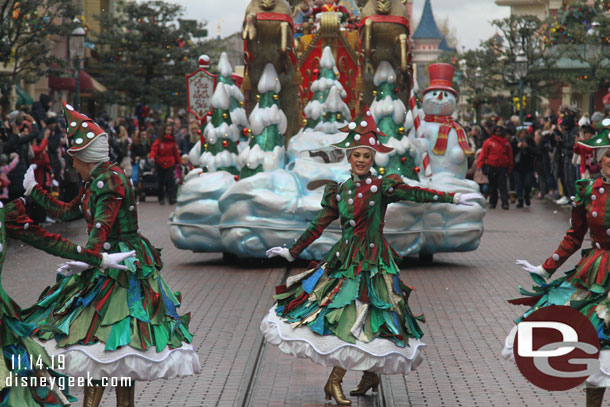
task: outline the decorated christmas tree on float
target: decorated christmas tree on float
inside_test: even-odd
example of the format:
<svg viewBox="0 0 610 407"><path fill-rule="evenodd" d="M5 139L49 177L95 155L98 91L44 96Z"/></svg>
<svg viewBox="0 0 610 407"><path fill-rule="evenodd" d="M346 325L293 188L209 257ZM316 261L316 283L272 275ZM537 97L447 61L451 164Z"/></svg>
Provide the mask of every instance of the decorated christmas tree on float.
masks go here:
<svg viewBox="0 0 610 407"><path fill-rule="evenodd" d="M287 126L287 118L279 106L279 101L281 86L275 70L272 64L267 63L258 84L257 104L250 115L251 136L249 146L239 154L239 162L241 166L240 178L245 178L262 171L269 171L283 167L285 153L284 136Z"/></svg>
<svg viewBox="0 0 610 407"><path fill-rule="evenodd" d="M211 103L213 107L211 117L205 125L203 133L205 140L199 162L200 166L209 172L222 171L226 171L236 175L239 173L239 167L237 163L237 143L239 140L239 131L237 126L232 122L230 112L230 96L225 85L219 82L212 96Z"/></svg>
<svg viewBox="0 0 610 407"><path fill-rule="evenodd" d="M241 151L247 147L249 140L248 120L244 106L244 97L239 87L234 82L232 75L233 72L226 53L224 51L220 57L218 65L219 76L217 86L224 86L230 98L229 105L229 112L232 123L237 127L239 136L238 151Z"/></svg>
<svg viewBox="0 0 610 407"><path fill-rule="evenodd" d="M312 129L322 131L328 134L332 133L336 133L338 128L344 127L347 121L351 120L351 117L348 106L342 100L348 95L339 80L339 73L330 47L325 47L320 60L320 64L318 69L314 69L314 74L318 71L318 78L313 81L310 88L313 93L311 100L304 109L306 118L304 130ZM335 91L330 92L334 86Z"/></svg>
<svg viewBox="0 0 610 407"><path fill-rule="evenodd" d="M396 74L390 63L386 61L381 61L374 76L374 83L376 87L374 94L375 98L370 108L378 127L385 136L381 136L380 142L395 149L387 154L377 154L375 158L375 167L380 174L390 174L395 173L414 180L419 180L418 174L419 170L412 155L413 147L405 127L405 121L407 113L405 105L398 97L398 89L396 83Z"/></svg>

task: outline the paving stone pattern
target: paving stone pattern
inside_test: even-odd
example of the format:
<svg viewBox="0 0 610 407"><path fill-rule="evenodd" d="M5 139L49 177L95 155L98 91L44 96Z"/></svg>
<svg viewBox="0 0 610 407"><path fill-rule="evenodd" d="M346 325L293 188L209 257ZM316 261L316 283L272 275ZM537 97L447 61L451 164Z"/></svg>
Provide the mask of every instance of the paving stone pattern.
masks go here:
<svg viewBox="0 0 610 407"><path fill-rule="evenodd" d="M529 276L514 264L515 259L526 259L538 265L555 249L568 226L569 214L548 204L536 201L531 209L489 210L485 220L485 231L479 249L473 252L436 254L432 266L409 257L401 266L401 279L416 289L409 301L413 310L425 314L427 322L423 327L427 346L424 363L409 375L383 376L380 394L351 398L356 406L451 406L584 406L584 393L579 389L568 392L548 392L535 388L522 377L515 365L502 359L500 353L504 338L512 326L512 321L526 308L509 305L505 300L519 296L517 285L532 286ZM195 334L194 343L204 368L199 376L182 380L136 383L137 406L325 406L323 387L331 370L304 359L297 359L281 353L276 347L264 345L259 330L260 320L271 305L274 288L286 275L285 267L266 265L257 268L246 264L224 264L221 254L194 253L175 249L169 240L167 218L173 207L148 202L138 205L140 228L156 246L163 248L162 255L165 262L164 276L173 290L183 292L182 312L191 312L191 329ZM42 290L54 281L56 265L62 260L10 240L2 280L3 286L21 306L27 306L34 302ZM86 241L84 221L49 226L50 231L58 232L81 244ZM358 383L360 373L348 372L343 386L346 393ZM115 406L114 390L108 389L101 405ZM568 270L578 259L576 255L561 270ZM304 269L303 264L298 264L289 271L294 274ZM82 389L72 391L80 398Z"/></svg>

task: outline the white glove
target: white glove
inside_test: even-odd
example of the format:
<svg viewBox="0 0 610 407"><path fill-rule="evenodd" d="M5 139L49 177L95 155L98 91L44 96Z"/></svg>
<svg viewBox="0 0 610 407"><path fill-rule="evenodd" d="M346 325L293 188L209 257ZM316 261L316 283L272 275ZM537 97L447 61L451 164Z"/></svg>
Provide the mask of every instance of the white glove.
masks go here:
<svg viewBox="0 0 610 407"><path fill-rule="evenodd" d="M61 264L59 268L57 269L57 273L67 277L72 275L77 274L87 269L93 267L85 262L77 261L70 261Z"/></svg>
<svg viewBox="0 0 610 407"><path fill-rule="evenodd" d="M135 257L135 250L131 250L133 251L114 253L110 254L106 253L102 253L102 264L99 266L103 269L114 268L114 269L127 270L128 268L127 266L118 264L129 258Z"/></svg>
<svg viewBox="0 0 610 407"><path fill-rule="evenodd" d="M546 280L550 277L550 274L541 266L543 265L536 266L532 265L532 264L525 260L516 260L516 264L521 266L524 270L530 273L535 274L540 276Z"/></svg>
<svg viewBox="0 0 610 407"><path fill-rule="evenodd" d="M128 266L118 264L126 259L131 258L135 256L135 250L128 252L107 254L109 253L101 253L102 257L102 261L100 268L104 269L113 268L123 270L127 270ZM77 274L93 266L87 263L79 261L70 261L61 264L56 273L62 274L64 276L70 276L74 274Z"/></svg>
<svg viewBox="0 0 610 407"><path fill-rule="evenodd" d="M474 206L476 200L485 200L485 199L482 194L476 193L456 193L454 196L454 203L469 206Z"/></svg>
<svg viewBox="0 0 610 407"><path fill-rule="evenodd" d="M266 256L269 258L280 256L286 259L290 262L291 262L295 260L290 253L288 248L282 247L275 247L268 249L266 252Z"/></svg>
<svg viewBox="0 0 610 407"><path fill-rule="evenodd" d="M30 195L33 189L37 183L35 179L34 172L34 171L37 167L37 165L36 164L32 164L28 169L25 174L23 182L23 186L25 190L25 195L28 196Z"/></svg>

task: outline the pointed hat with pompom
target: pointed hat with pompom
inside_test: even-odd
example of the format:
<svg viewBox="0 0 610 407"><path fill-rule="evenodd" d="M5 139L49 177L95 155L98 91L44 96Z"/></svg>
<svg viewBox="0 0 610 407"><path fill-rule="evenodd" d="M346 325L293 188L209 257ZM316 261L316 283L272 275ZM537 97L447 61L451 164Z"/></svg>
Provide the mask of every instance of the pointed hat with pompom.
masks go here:
<svg viewBox="0 0 610 407"><path fill-rule="evenodd" d="M91 119L85 115L76 111L72 106L63 101L62 101L67 127L67 136L70 141L71 146L68 150L68 153L73 153L84 149L94 140L106 132L96 123Z"/></svg>
<svg viewBox="0 0 610 407"><path fill-rule="evenodd" d="M591 148L597 148L610 147L610 116L601 122L602 130L598 132L596 136L589 138L591 139L583 140L579 141L579 144Z"/></svg>
<svg viewBox="0 0 610 407"><path fill-rule="evenodd" d="M378 136L384 136L384 135L377 126L369 109L364 109L366 113L354 122L350 122L347 126L339 129L339 131L349 133L343 141L332 145L335 147L343 149L350 149L362 147L369 148L381 153L387 153L393 151L393 148L386 146L379 141Z"/></svg>

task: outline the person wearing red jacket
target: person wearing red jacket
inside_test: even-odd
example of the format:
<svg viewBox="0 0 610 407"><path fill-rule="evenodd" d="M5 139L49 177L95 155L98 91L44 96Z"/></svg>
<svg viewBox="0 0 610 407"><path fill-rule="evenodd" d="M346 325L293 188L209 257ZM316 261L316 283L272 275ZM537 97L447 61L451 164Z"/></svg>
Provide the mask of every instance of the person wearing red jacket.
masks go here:
<svg viewBox="0 0 610 407"><path fill-rule="evenodd" d="M176 186L174 176L174 167L181 162L181 158L178 147L173 135L172 125L167 125L164 129L163 136L157 138L152 145L149 158L155 162L159 188L158 186L159 202L162 206L165 202L165 195L167 194L170 204L176 204Z"/></svg>
<svg viewBox="0 0 610 407"><path fill-rule="evenodd" d="M498 189L502 203L502 209L509 210L507 186L507 179L508 173L512 172L513 166L513 154L511 145L505 137L505 129L501 126L496 126L491 137L484 142L482 149L477 162L477 168L481 168L487 174L489 181L489 207L492 209L496 207L498 198Z"/></svg>

